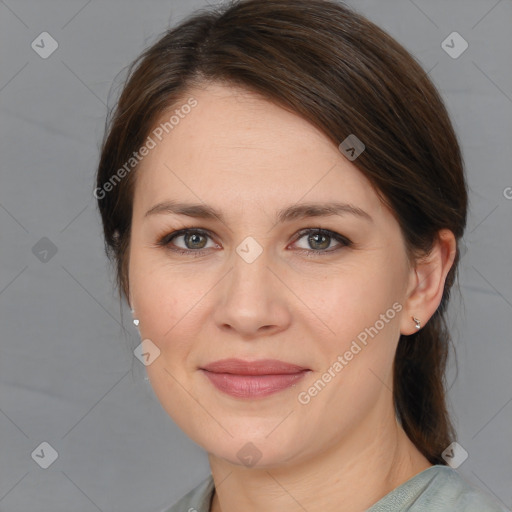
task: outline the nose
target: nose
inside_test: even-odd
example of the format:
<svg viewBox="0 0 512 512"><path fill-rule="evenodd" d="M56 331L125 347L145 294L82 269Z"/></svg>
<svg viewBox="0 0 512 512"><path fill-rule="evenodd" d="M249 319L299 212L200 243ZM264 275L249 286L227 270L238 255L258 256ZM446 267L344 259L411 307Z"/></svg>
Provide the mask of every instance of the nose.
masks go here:
<svg viewBox="0 0 512 512"><path fill-rule="evenodd" d="M225 331L231 331L236 334L237 339L242 338L248 340L255 339L262 335L266 336L280 332L288 327L290 323L290 299L292 295L283 282L285 277L280 275L279 266L270 259L269 251L262 250L254 259L255 252L248 258L242 249L252 248L242 243L233 257L233 264L216 292L217 303L215 308L214 319L218 327Z"/></svg>

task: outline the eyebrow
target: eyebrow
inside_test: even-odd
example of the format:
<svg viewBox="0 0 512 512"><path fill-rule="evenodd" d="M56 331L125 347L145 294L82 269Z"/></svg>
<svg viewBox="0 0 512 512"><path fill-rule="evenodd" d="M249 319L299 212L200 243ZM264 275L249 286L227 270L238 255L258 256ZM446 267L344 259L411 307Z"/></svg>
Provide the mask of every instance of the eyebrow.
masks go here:
<svg viewBox="0 0 512 512"><path fill-rule="evenodd" d="M373 223L372 217L365 211L360 208L348 203L332 202L324 203L301 203L276 211L276 219L278 223L288 222L299 219L314 217L331 216L335 215L342 216L347 214L355 216ZM172 201L166 201L157 204L148 210L144 216L146 218L153 215L162 214L175 214L204 219L218 219L225 224L224 215L219 211L208 205L199 203L183 203Z"/></svg>

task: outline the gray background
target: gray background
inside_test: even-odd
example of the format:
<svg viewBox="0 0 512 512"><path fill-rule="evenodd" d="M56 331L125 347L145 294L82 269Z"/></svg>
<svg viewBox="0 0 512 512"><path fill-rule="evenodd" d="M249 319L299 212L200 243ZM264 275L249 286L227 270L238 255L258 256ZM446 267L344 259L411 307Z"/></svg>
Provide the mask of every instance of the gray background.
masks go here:
<svg viewBox="0 0 512 512"><path fill-rule="evenodd" d="M113 288L113 275L104 255L99 216L92 193L107 105L112 105L117 74L166 29L206 2L177 0L67 0L0 0L1 108L0 271L0 510L5 512L48 511L156 511L171 504L210 473L205 453L185 436L161 408L146 380L144 367L131 353L140 341L126 306L121 307ZM418 58L443 95L462 143L470 188L471 209L460 273L460 294L455 293L449 315L459 360L458 377L452 364L449 374L451 406L458 430L458 441L470 455L458 470L510 508L512 472L512 388L511 384L512 276L511 264L512 186L512 0L478 0L355 0L348 2L395 37ZM42 31L48 31L60 46L48 59L42 59L30 46ZM462 55L454 60L440 45L453 30L459 32L470 45ZM30 455L45 440L58 452L58 459L47 469L42 469ZM36 244L46 236L58 251L44 255Z"/></svg>

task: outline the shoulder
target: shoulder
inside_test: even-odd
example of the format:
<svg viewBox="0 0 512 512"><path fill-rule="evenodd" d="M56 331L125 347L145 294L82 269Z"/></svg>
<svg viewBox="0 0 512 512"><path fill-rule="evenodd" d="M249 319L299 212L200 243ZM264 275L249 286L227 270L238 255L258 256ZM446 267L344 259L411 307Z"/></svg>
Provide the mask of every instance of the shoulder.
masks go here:
<svg viewBox="0 0 512 512"><path fill-rule="evenodd" d="M440 481L439 489L439 493L446 498L447 503L453 503L455 510L459 510L467 512L479 512L483 511L490 512L504 512L508 510L487 493L468 482L459 472L452 468L440 465L437 469L437 477Z"/></svg>
<svg viewBox="0 0 512 512"><path fill-rule="evenodd" d="M214 489L214 482L211 475L203 481L183 497L175 504L170 508L164 510L161 512L209 512L210 508L210 504Z"/></svg>
<svg viewBox="0 0 512 512"><path fill-rule="evenodd" d="M411 512L507 512L506 508L489 495L472 485L454 469L447 466L435 465L420 473L391 492L370 508L368 512L406 511Z"/></svg>

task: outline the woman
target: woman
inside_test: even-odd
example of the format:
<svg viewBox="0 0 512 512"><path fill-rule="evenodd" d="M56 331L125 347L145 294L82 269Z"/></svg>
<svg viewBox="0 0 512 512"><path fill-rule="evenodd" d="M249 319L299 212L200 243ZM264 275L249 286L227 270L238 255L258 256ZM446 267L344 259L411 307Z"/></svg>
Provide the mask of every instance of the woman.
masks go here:
<svg viewBox="0 0 512 512"><path fill-rule="evenodd" d="M445 404L444 374L449 336L445 323L445 312L459 257L458 245L466 224L467 193L459 145L441 99L421 67L395 40L367 20L339 4L321 0L247 0L219 10L201 11L167 33L133 63L104 140L95 191L102 217L107 252L116 264L119 289L129 302L143 342L139 350L153 388L165 410L188 435L208 452L212 476L195 488L169 511L398 511L496 511L502 508L447 466L455 438Z"/></svg>

